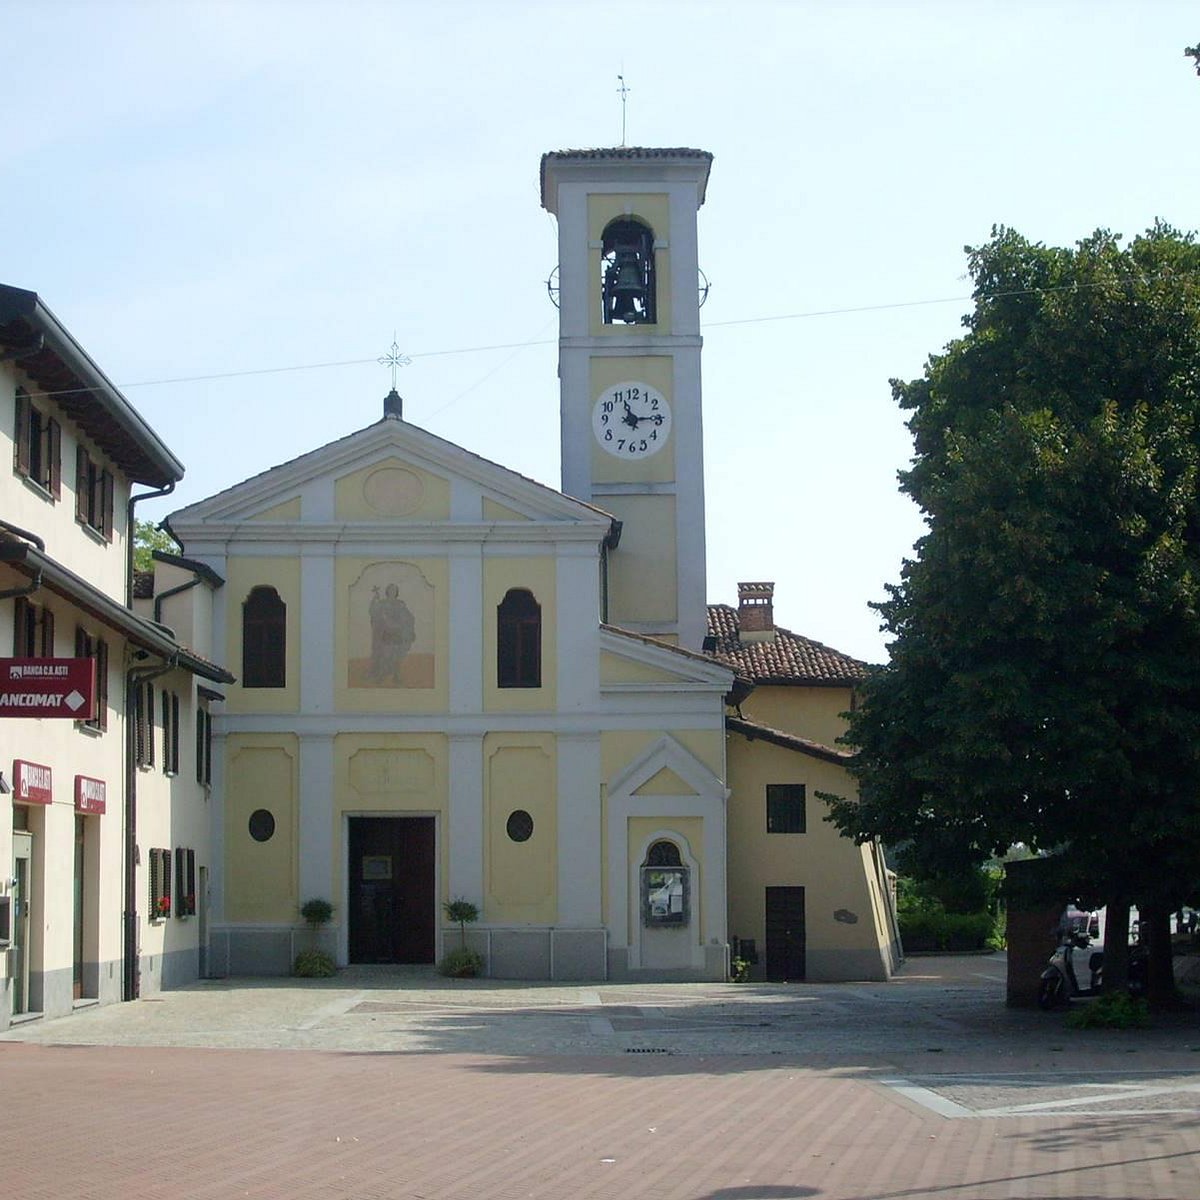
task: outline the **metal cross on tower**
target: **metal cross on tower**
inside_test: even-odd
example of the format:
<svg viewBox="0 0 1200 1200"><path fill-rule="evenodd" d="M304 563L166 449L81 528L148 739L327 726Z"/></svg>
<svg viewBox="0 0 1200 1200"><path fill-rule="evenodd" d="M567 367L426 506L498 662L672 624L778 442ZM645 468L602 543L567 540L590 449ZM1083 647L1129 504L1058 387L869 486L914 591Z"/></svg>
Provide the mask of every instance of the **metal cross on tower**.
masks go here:
<svg viewBox="0 0 1200 1200"><path fill-rule="evenodd" d="M626 146L626 110L627 96L631 89L627 87L622 73L617 76L620 85L617 90L621 97L622 111L622 126L621 147Z"/></svg>
<svg viewBox="0 0 1200 1200"><path fill-rule="evenodd" d="M393 392L396 387L397 369L411 364L411 358L401 352L394 332L393 341L386 355L377 358L378 364L390 367L391 371L391 384Z"/></svg>

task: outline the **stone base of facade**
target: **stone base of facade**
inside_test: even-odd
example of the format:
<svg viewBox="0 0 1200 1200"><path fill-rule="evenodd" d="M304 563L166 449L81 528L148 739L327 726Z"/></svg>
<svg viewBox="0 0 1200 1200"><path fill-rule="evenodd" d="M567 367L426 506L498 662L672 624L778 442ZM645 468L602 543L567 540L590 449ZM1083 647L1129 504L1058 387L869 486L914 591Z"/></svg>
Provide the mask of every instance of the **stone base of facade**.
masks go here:
<svg viewBox="0 0 1200 1200"><path fill-rule="evenodd" d="M629 963L630 950L626 947L611 948L608 952L608 977L610 981L681 982L720 982L728 979L729 948L724 944L704 946L704 963L703 967L681 968L653 968L631 967Z"/></svg>

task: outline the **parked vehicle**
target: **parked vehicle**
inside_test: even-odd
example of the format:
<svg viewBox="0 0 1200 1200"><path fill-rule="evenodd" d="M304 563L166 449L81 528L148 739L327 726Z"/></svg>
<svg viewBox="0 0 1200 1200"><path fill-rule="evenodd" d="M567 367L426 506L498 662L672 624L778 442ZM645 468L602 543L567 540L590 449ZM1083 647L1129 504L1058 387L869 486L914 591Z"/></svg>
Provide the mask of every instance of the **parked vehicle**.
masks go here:
<svg viewBox="0 0 1200 1200"><path fill-rule="evenodd" d="M1038 1007L1047 1010L1066 1004L1073 998L1096 996L1102 991L1104 953L1083 929L1074 931L1066 931L1042 975L1038 996ZM1129 949L1128 988L1131 994L1140 995L1146 991L1148 955L1144 945L1135 942Z"/></svg>

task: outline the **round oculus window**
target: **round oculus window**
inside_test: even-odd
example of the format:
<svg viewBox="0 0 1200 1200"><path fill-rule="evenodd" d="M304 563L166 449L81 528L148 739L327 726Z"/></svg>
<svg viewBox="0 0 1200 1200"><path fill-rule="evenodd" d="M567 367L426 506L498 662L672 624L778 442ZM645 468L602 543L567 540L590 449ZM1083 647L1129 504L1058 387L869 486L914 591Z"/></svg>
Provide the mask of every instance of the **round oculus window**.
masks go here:
<svg viewBox="0 0 1200 1200"><path fill-rule="evenodd" d="M510 815L506 824L506 831L508 836L512 841L520 843L529 840L533 832L534 824L532 816L526 810L514 810Z"/></svg>
<svg viewBox="0 0 1200 1200"><path fill-rule="evenodd" d="M259 842L266 842L274 835L276 824L275 819L270 811L263 809L258 809L251 814L248 824L249 833L253 839Z"/></svg>

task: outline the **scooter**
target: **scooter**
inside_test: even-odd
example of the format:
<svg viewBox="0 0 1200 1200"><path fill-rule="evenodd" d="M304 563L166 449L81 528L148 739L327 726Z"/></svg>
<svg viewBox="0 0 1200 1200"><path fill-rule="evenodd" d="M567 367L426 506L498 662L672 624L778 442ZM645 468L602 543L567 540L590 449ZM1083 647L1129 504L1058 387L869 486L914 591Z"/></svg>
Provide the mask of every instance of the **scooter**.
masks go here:
<svg viewBox="0 0 1200 1200"><path fill-rule="evenodd" d="M1042 975L1038 996L1038 1007L1048 1010L1067 1003L1074 997L1089 997L1097 995L1102 991L1104 954L1102 949L1092 951L1086 958L1086 984L1081 984L1078 971L1083 965L1084 957L1081 952L1090 949L1093 944L1086 931L1079 930L1066 935L1054 954ZM1146 989L1148 969L1148 956L1145 946L1135 942L1129 949L1128 974L1128 989L1131 995L1143 995Z"/></svg>
<svg viewBox="0 0 1200 1200"><path fill-rule="evenodd" d="M1096 950L1086 957L1086 983L1081 983L1077 969L1084 966L1084 952L1093 945L1087 931L1081 930L1066 935L1054 953L1042 975L1038 995L1038 1006L1046 1011L1066 1003L1073 997L1096 996L1102 990L1103 950Z"/></svg>

